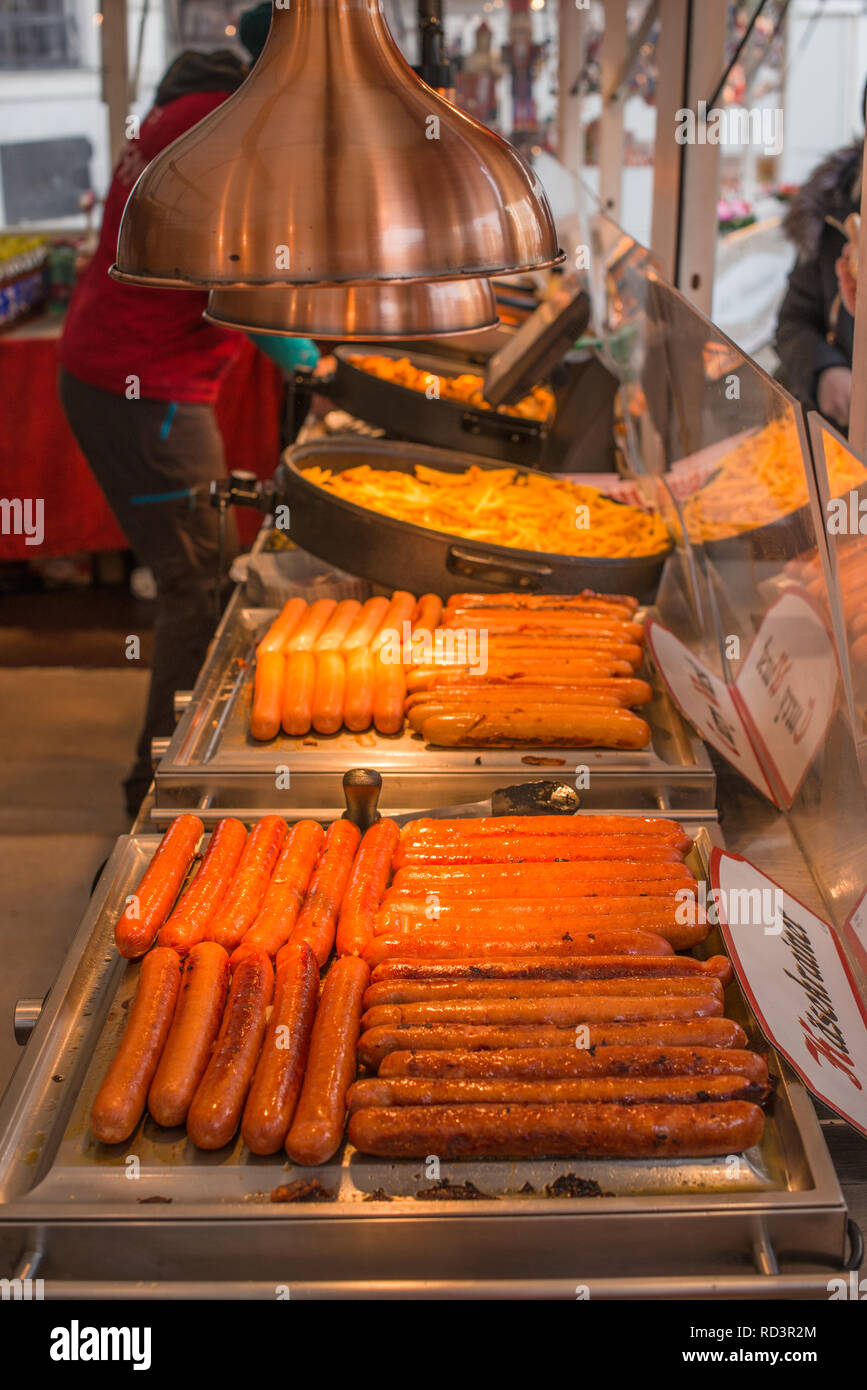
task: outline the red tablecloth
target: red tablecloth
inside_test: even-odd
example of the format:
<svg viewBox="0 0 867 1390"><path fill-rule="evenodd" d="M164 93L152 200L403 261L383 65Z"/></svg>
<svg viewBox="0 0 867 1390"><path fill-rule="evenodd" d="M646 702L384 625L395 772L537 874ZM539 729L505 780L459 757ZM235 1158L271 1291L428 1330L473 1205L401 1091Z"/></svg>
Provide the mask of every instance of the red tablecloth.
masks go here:
<svg viewBox="0 0 867 1390"><path fill-rule="evenodd" d="M21 560L124 547L126 542L69 429L57 398L57 334L28 337L0 337L0 497L44 499L45 539L41 547L25 545L25 536L0 534L0 560ZM251 470L262 478L271 476L279 459L282 382L281 372L245 338L242 353L223 382L216 410L229 466ZM238 521L243 540L249 544L261 519L257 513L238 511Z"/></svg>

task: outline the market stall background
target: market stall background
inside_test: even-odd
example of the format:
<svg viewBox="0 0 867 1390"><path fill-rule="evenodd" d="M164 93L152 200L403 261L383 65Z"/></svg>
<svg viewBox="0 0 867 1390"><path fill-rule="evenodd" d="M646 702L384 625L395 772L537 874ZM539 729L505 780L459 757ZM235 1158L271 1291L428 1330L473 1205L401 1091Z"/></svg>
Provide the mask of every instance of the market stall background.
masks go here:
<svg viewBox="0 0 867 1390"><path fill-rule="evenodd" d="M40 331L0 334L0 412L5 423L0 442L0 474L6 496L44 499L45 537L38 554L42 558L125 548L126 541L68 426L58 398L57 328L52 324L46 332L38 319ZM266 478L271 475L279 457L285 388L282 373L247 340L223 380L215 408L229 466ZM0 561L27 561L36 555L25 535L4 531L0 538ZM256 531L255 518L243 515L239 520L242 541L249 545Z"/></svg>

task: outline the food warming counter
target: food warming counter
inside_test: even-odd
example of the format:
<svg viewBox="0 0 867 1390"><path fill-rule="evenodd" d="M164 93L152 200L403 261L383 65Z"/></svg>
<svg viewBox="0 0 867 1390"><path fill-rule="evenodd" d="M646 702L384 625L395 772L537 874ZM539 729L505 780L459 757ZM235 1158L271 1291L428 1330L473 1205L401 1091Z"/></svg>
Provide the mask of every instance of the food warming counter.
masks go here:
<svg viewBox="0 0 867 1390"><path fill-rule="evenodd" d="M230 814L250 826L266 814L333 822L344 810L340 781L349 768L372 768L382 775L381 811L398 819L490 816L494 792L553 778L581 796L580 813L673 818L693 841L688 865L702 887L714 846L745 855L821 916L843 917L851 904L833 901L836 882L854 892L859 880L850 842L857 814L858 763L842 704L784 812L707 748L678 709L651 655L644 652L649 742L641 748L431 746L417 733L340 732L253 740L248 732L258 645L279 611L252 603L237 586L193 692L179 694L177 729L158 753L155 787L130 835L117 842L58 977L39 1015L0 1111L0 1256L3 1273L45 1277L48 1297L271 1298L284 1286L291 1298L565 1298L587 1287L592 1298L828 1298L828 1281L860 1266L866 1208L862 1141L844 1121L814 1103L794 1070L764 1039L737 980L725 990L725 1014L767 1059L772 1083L762 1140L743 1152L702 1158L453 1158L431 1173L423 1159L373 1157L343 1139L332 1159L316 1167L294 1166L282 1153L257 1158L236 1138L215 1152L195 1148L182 1129L162 1129L146 1114L124 1143L107 1147L90 1133L89 1109L129 1016L141 966L116 954L112 932L160 844L159 834L184 811L196 811L208 834ZM835 601L815 523L815 496L804 513L808 483L803 426L740 359L753 434L781 416L796 443L789 510L775 498L781 524L768 547L738 520L737 473L723 472L731 547L705 535L719 460L712 447L736 437L713 393L719 357L695 345L706 326L680 322L687 310L647 277L636 309L620 296L619 351L627 408L625 434L641 503L654 493L670 537L659 589L641 613L669 624L690 655L720 678L732 636L750 639L792 578L785 566L814 560L832 610ZM528 571L514 583L518 598L570 587ZM687 384L703 362L706 410L691 416ZM411 529L400 580L417 593ZM441 593L504 587L463 575ZM702 959L724 950L716 928L692 951ZM673 368L674 407L654 373ZM303 546L304 509L297 509L289 533ZM260 554L276 535L269 519L254 548ZM309 550L332 561L319 531ZM595 597L632 591L611 581ZM440 549L455 539L426 527ZM681 467L645 468L649 455ZM792 550L790 513L797 513L798 543ZM846 633L840 614L832 611L834 632ZM335 561L352 569L350 548ZM849 705L858 691L848 671Z"/></svg>
<svg viewBox="0 0 867 1390"><path fill-rule="evenodd" d="M589 1283L593 1297L819 1297L859 1245L848 1225L846 1204L808 1095L779 1057L769 1054L776 1089L762 1145L737 1159L629 1161L623 1160L443 1161L441 1176L474 1193L471 1201L424 1200L435 1188L420 1161L372 1159L354 1152L346 1141L331 1164L296 1170L279 1158L254 1158L239 1143L212 1154L195 1150L182 1131L160 1130L147 1117L126 1145L104 1148L88 1132L88 1109L124 1022L138 968L113 952L112 926L159 841L152 832L122 837L112 854L2 1107L0 1244L10 1268L36 1257L53 1297L273 1297L274 1284L289 1285L292 1298L404 1297L487 1298L493 1297L574 1298L577 1284ZM270 1194L299 1176L319 1182L326 1200L284 1206ZM712 820L688 819L700 874L721 831ZM735 988L726 1010L757 1036L744 1001Z"/></svg>

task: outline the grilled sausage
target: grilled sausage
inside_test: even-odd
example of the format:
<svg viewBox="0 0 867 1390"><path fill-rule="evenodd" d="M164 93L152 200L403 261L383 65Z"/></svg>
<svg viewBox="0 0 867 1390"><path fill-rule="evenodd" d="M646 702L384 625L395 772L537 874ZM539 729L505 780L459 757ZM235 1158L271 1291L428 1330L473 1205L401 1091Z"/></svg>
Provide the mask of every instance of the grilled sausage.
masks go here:
<svg viewBox="0 0 867 1390"><path fill-rule="evenodd" d="M591 1051L573 1047L494 1049L489 1051L437 1050L395 1051L385 1056L379 1069L379 1077L411 1077L455 1079L515 1079L541 1081L572 1078L709 1076L736 1075L759 1087L768 1088L768 1065L760 1055L746 1050L712 1046L639 1045L599 1045Z"/></svg>
<svg viewBox="0 0 867 1390"><path fill-rule="evenodd" d="M419 599L411 619L411 631L413 635L419 631L427 632L432 636L434 631L439 625L443 611L443 603L439 596L432 594L424 594Z"/></svg>
<svg viewBox="0 0 867 1390"><path fill-rule="evenodd" d="M609 680L582 681L570 684L558 680L554 670L550 681L489 681L485 678L475 677L463 683L441 685L433 678L425 690L417 690L407 696L405 708L410 715L421 718L425 706L461 702L465 704L482 701L501 705L519 702L539 703L602 704L624 707L637 707L649 703L654 695L646 681L624 677Z"/></svg>
<svg viewBox="0 0 867 1390"><path fill-rule="evenodd" d="M458 712L480 713L492 710L519 710L523 712L535 712L551 703L568 704L577 708L592 707L615 708L625 707L626 702L613 695L604 693L582 695L569 689L551 686L551 699L537 689L536 693L518 694L500 687L493 687L481 692L465 691L460 688L445 693L433 691L409 696L404 705L407 723L414 732L421 733L425 722L432 717Z"/></svg>
<svg viewBox="0 0 867 1390"><path fill-rule="evenodd" d="M493 940L502 938L535 940L544 935L576 935L603 929L610 932L639 931L657 934L667 939L675 951L687 949L707 938L708 924L700 921L678 922L676 913L665 899L649 897L637 901L649 904L648 908L628 912L602 911L595 915L579 910L550 913L529 911L520 916L507 916L504 921L499 921L495 910L482 914L455 917L441 911L441 905L433 899L429 912L436 912L435 927L440 933L464 939L475 937ZM403 913L393 905L376 915L375 936L411 935L423 937L432 925L430 919L419 911L410 916ZM605 907L620 907L627 902L623 899L570 899L574 904L597 901ZM491 905L494 909L503 900L495 900Z"/></svg>
<svg viewBox="0 0 867 1390"><path fill-rule="evenodd" d="M551 610L545 613L489 608L482 612L466 611L460 614L450 610L443 615L441 626L445 628L466 627L486 630L491 635L519 635L554 634L574 636L601 637L607 636L622 637L640 644L644 642L643 625L630 620L621 620L608 617L597 618L574 610Z"/></svg>
<svg viewBox="0 0 867 1390"><path fill-rule="evenodd" d="M768 1088L736 1075L714 1076L638 1077L603 1077L572 1080L529 1081L510 1079L369 1078L356 1081L347 1093L347 1104L350 1115L359 1109L404 1106L471 1104L521 1105L595 1103L628 1105L654 1103L696 1104L743 1099L759 1104L767 1097Z"/></svg>
<svg viewBox="0 0 867 1390"><path fill-rule="evenodd" d="M261 1052L243 1114L241 1136L251 1152L262 1155L276 1153L283 1145L294 1114L301 1088L319 995L319 970L313 953L306 943L302 943L285 961L277 976L274 1004L264 1037Z"/></svg>
<svg viewBox="0 0 867 1390"><path fill-rule="evenodd" d="M266 1012L272 996L274 979L271 961L264 952L256 952L245 957L238 965L232 978L228 999L212 1055L194 1096L187 1115L187 1134L196 1147L208 1150L221 1148L231 1140L236 1131L258 1059L266 1024Z"/></svg>
<svg viewBox="0 0 867 1390"><path fill-rule="evenodd" d="M337 955L362 953L373 940L375 916L390 876L392 859L399 837L399 831L395 821L382 819L367 830L360 844L341 906L336 937Z"/></svg>
<svg viewBox="0 0 867 1390"><path fill-rule="evenodd" d="M432 1001L527 999L564 997L571 998L656 998L662 996L689 998L707 996L723 1000L723 987L717 978L705 975L701 977L658 979L626 978L547 980L543 979L385 980L371 984L365 995L364 1006L366 1010L383 1005L398 1005Z"/></svg>
<svg viewBox="0 0 867 1390"><path fill-rule="evenodd" d="M700 979L715 978L725 987L732 982L733 973L730 962L726 956L714 956L705 961L669 954L643 956L616 954L566 957L516 956L509 959L469 958L427 958L391 959L376 966L371 975L372 985L381 981L442 981L489 980L506 981L609 980L613 978L658 979L684 977Z"/></svg>
<svg viewBox="0 0 867 1390"><path fill-rule="evenodd" d="M593 890L616 896L619 885L629 884L628 894L650 890L630 886L658 881L657 894L666 890L666 885L673 885L673 891L696 880L688 866L680 861L584 859L577 859L523 862L519 860L470 863L457 861L452 863L414 864L398 867L389 897L438 891L445 895L458 892L463 896L486 897L514 897L518 891L524 897L575 896L586 891L586 884L594 885ZM532 843L523 837L507 846L514 855L520 854L518 843ZM555 837L539 837L539 844L546 840L558 848L562 842ZM454 854L467 853L461 849L455 849Z"/></svg>
<svg viewBox="0 0 867 1390"><path fill-rule="evenodd" d="M205 929L206 939L216 941L231 953L238 945L255 920L271 878L287 832L286 822L280 816L270 815L259 821L250 833L228 889L216 913Z"/></svg>
<svg viewBox="0 0 867 1390"><path fill-rule="evenodd" d="M318 821L304 820L296 823L289 831L255 919L232 956L232 967L252 948L263 950L273 958L288 939L300 913L312 874L323 845L324 832Z"/></svg>
<svg viewBox="0 0 867 1390"><path fill-rule="evenodd" d="M629 662L605 653L594 655L588 653L558 661L555 672L549 661L524 657L489 659L484 678L486 683L524 681L551 684L609 681L616 677L634 677L633 668ZM407 674L407 692L411 694L429 688L432 681L437 687L455 684L462 685L475 676L477 668L468 664L445 663L440 665L416 666Z"/></svg>
<svg viewBox="0 0 867 1390"><path fill-rule="evenodd" d="M596 593L590 589L575 595L517 593L463 593L450 596L446 606L449 611L465 609L490 608L510 608L536 610L601 608L605 611L620 608L625 610L622 616L629 620L638 608L638 600L632 596Z"/></svg>
<svg viewBox="0 0 867 1390"><path fill-rule="evenodd" d="M175 819L165 833L133 896L115 926L115 944L121 956L135 959L148 951L172 908L203 833L203 824L197 816L184 814Z"/></svg>
<svg viewBox="0 0 867 1390"><path fill-rule="evenodd" d="M372 969L392 957L401 959L496 958L507 960L511 957L552 956L632 955L646 956L674 954L672 946L662 936L640 931L609 931L602 928L590 932L541 935L537 937L484 937L448 933L435 928L429 932L417 932L410 936L401 934L376 936L362 955Z"/></svg>
<svg viewBox="0 0 867 1390"><path fill-rule="evenodd" d="M183 1123L210 1058L211 1050L222 1020L229 980L229 959L224 949L215 942L202 941L193 946L185 960L178 999L167 1040L148 1094L148 1111L160 1126L172 1127Z"/></svg>
<svg viewBox="0 0 867 1390"><path fill-rule="evenodd" d="M332 823L325 835L323 850L313 874L303 907L289 939L291 945L306 941L314 952L320 967L325 964L334 944L339 910L351 875L354 859L361 837L358 828L350 821L342 819Z"/></svg>
<svg viewBox="0 0 867 1390"><path fill-rule="evenodd" d="M436 840L446 837L460 839L479 836L512 836L524 833L535 835L542 834L588 836L621 835L660 839L674 846L684 853L691 847L692 839L677 822L667 818L581 813L576 815L555 815L465 818L452 820L421 817L406 824L401 831L401 841L411 845L429 838Z"/></svg>
<svg viewBox="0 0 867 1390"><path fill-rule="evenodd" d="M741 1152L760 1142L764 1123L761 1108L745 1100L694 1105L664 1104L609 1105L605 1104L412 1106L357 1111L349 1118L349 1139L360 1152L386 1157L423 1157L434 1152L443 1160L487 1157L508 1158L589 1155L635 1158L702 1157Z"/></svg>
<svg viewBox="0 0 867 1390"><path fill-rule="evenodd" d="M363 994L369 979L368 967L357 956L344 956L337 960L328 973L313 1028L306 1071L299 1102L284 1145L291 1162L307 1166L325 1163L332 1157L341 1140L346 1116L345 1096L356 1071L356 1045L358 1037Z"/></svg>
<svg viewBox="0 0 867 1390"><path fill-rule="evenodd" d="M639 1021L656 1021L721 1016L724 1004L717 995L705 994L696 996L581 996L547 995L517 998L428 1000L399 1005L377 1005L367 1009L361 1020L365 1031L377 1027L408 1028L431 1025L466 1024L493 1026L550 1025L560 1028L584 1024L627 1023Z"/></svg>
<svg viewBox="0 0 867 1390"><path fill-rule="evenodd" d="M233 818L223 818L212 831L207 851L192 882L159 932L158 945L169 947L183 954L202 939L209 923L215 914L228 889L247 839L246 829L240 821Z"/></svg>
<svg viewBox="0 0 867 1390"><path fill-rule="evenodd" d="M588 1048L617 1045L704 1046L734 1048L742 1047L746 1040L743 1030L730 1019L713 1018L587 1025L587 1031L579 1036L574 1028L559 1028L547 1025L519 1025L511 1026L460 1024L431 1024L408 1027L381 1026L362 1032L358 1046L359 1056L365 1065L376 1069L389 1052L421 1050L479 1050L551 1047L562 1048L578 1040L587 1042Z"/></svg>
<svg viewBox="0 0 867 1390"><path fill-rule="evenodd" d="M90 1120L92 1133L101 1143L116 1144L129 1138L142 1116L148 1092L170 1029L180 982L180 958L170 949L157 947L146 956L141 966L137 988L123 1035L93 1104Z"/></svg>
<svg viewBox="0 0 867 1390"><path fill-rule="evenodd" d="M660 870L661 876L689 877L689 871L676 849L651 837L588 837L521 834L513 837L467 837L463 842L450 840L409 846L402 843L395 857L395 868L430 866L440 868L561 863L594 865L597 871L603 866L627 864L632 877L656 876L655 864L672 866L670 875ZM536 875L543 875L544 871L536 870Z"/></svg>
<svg viewBox="0 0 867 1390"><path fill-rule="evenodd" d="M466 934L474 933L494 937L502 933L518 936L526 934L562 933L567 930L592 931L596 926L612 930L644 930L666 935L670 927L677 924L677 902L651 897L630 900L597 898L571 899L505 899L465 901L451 897L445 900L433 894L428 903L415 899L395 899L377 911L374 926L375 934L411 933L429 928L435 923L445 931L451 931L453 926Z"/></svg>

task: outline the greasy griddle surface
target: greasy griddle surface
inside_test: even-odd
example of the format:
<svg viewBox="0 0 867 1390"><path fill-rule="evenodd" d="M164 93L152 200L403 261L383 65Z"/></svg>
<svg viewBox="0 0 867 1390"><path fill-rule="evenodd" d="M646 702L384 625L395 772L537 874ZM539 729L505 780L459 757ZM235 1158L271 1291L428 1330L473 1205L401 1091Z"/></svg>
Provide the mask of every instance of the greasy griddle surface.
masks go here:
<svg viewBox="0 0 867 1390"><path fill-rule="evenodd" d="M682 1198L792 1192L801 1188L806 1167L798 1148L797 1128L783 1089L768 1102L763 1142L743 1155L704 1159L630 1160L611 1158L442 1161L437 1172L422 1160L390 1160L361 1155L345 1142L332 1162L310 1170L289 1164L282 1152L266 1159L249 1154L238 1135L233 1144L211 1154L196 1149L182 1129L162 1130L147 1115L127 1143L109 1148L94 1141L89 1129L88 1112L120 1037L139 972L132 963L123 970L64 1134L45 1177L24 1200L67 1204L71 1215L84 1202L132 1208L177 1204L271 1205L271 1190L297 1180L317 1179L335 1201L303 1204L324 1207L382 1202L382 1210L393 1210L392 1203L474 1206L486 1198L522 1211L530 1204L557 1204L575 1192L570 1176L588 1185L588 1194L576 1200L592 1203L606 1197L633 1198L666 1196ZM752 1046L763 1047L737 985L726 992L726 1014L745 1026ZM125 882L114 887L125 895L135 887L142 859L131 859ZM481 1197L442 1193L442 1180L459 1189L471 1182ZM159 836L138 837L150 857L159 842ZM722 949L718 938L710 937L700 954L714 954ZM110 941L114 915L106 914L99 928ZM693 850L689 862L699 877L703 872L703 860ZM707 831L701 831L704 855L709 847Z"/></svg>

